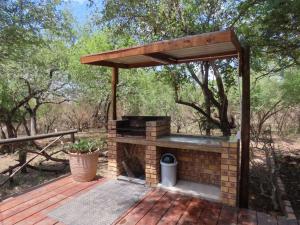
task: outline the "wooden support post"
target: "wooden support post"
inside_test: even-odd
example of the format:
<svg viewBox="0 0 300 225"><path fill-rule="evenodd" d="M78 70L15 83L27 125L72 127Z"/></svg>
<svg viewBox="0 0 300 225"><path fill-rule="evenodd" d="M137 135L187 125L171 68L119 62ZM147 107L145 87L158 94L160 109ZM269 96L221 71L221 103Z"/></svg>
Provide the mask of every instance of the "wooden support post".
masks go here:
<svg viewBox="0 0 300 225"><path fill-rule="evenodd" d="M12 176L10 175L13 173L13 169L10 169L14 167L10 166L9 167L10 171L9 169L9 175L10 179L9 177L9 183L11 187L13 186L14 182L14 180Z"/></svg>
<svg viewBox="0 0 300 225"><path fill-rule="evenodd" d="M71 133L71 142L74 143L75 143L75 134L73 133Z"/></svg>
<svg viewBox="0 0 300 225"><path fill-rule="evenodd" d="M118 80L118 69L117 67L113 67L112 70L112 103L111 101L112 109L112 120L116 120L117 118L116 100L116 96Z"/></svg>
<svg viewBox="0 0 300 225"><path fill-rule="evenodd" d="M248 188L249 186L249 156L250 134L250 47L245 47L242 52L240 64L242 77L242 92L241 127L241 163L240 186L240 190L239 197L240 207L244 208L248 208L248 204L249 192Z"/></svg>

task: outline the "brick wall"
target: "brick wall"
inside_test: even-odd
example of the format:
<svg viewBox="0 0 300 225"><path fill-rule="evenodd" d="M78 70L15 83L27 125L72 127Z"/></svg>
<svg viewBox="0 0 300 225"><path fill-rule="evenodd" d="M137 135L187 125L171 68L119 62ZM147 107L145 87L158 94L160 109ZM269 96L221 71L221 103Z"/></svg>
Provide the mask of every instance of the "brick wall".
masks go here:
<svg viewBox="0 0 300 225"><path fill-rule="evenodd" d="M116 120L112 120L108 122L108 133L107 137L108 151L108 175L113 178L114 178L121 174L122 170L121 161L123 157L122 152L117 151L119 143L117 143L115 139L117 136L116 126L117 122Z"/></svg>
<svg viewBox="0 0 300 225"><path fill-rule="evenodd" d="M238 143L236 142L234 143L223 143L223 146L221 158L221 193L222 203L227 205L236 206L238 201L238 196L239 166L239 158Z"/></svg>
<svg viewBox="0 0 300 225"><path fill-rule="evenodd" d="M198 151L192 150L180 149L160 148L161 155L165 153L170 153L174 154L178 162L178 169L177 167L178 175L178 179L202 183L215 185L220 187L221 181L221 153L207 152Z"/></svg>
<svg viewBox="0 0 300 225"><path fill-rule="evenodd" d="M170 133L170 118L166 117L167 118L163 120L147 122L146 125L146 140L150 141L150 145L147 145L146 152L146 182L148 186L155 187L160 181L160 152L158 147L157 147L155 142L157 138L165 135L169 135Z"/></svg>

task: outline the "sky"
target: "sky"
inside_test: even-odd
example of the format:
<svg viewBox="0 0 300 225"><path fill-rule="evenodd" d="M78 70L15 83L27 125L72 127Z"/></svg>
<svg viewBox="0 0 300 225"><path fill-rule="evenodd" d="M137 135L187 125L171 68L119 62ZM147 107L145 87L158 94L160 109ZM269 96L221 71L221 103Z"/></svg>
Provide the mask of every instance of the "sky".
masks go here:
<svg viewBox="0 0 300 225"><path fill-rule="evenodd" d="M88 19L92 11L92 9L88 7L88 0L67 0L64 4L63 8L64 7L69 10L80 25L83 25ZM96 2L100 2L102 1L98 1Z"/></svg>

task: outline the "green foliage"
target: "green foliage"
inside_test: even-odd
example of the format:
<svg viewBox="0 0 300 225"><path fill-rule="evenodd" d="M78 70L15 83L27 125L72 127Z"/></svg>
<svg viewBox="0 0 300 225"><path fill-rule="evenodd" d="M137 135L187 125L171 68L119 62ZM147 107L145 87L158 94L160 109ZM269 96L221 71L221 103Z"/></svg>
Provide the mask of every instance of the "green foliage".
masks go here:
<svg viewBox="0 0 300 225"><path fill-rule="evenodd" d="M47 40L44 36L48 35L62 36L65 34L65 30L68 29L68 24L65 23L66 21L67 14L63 13L59 8L61 1L59 0L43 0L39 1L29 0L23 0L21 1L15 0L0 1L0 48L1 54L0 65L7 60L23 61L25 52L35 46L41 46L47 44Z"/></svg>
<svg viewBox="0 0 300 225"><path fill-rule="evenodd" d="M251 110L254 112L258 112L269 107L272 107L277 102L282 101L282 92L280 88L281 82L282 82L280 78L278 77L270 77L272 78L267 78L261 79L255 82L253 81L250 95L251 97Z"/></svg>
<svg viewBox="0 0 300 225"><path fill-rule="evenodd" d="M121 92L119 100L121 103L125 114L136 115L169 115L172 111L175 104L173 96L173 91L169 85L159 80L157 80L156 75L152 70L138 70L136 71L132 71L132 74L124 75L122 74L119 81L125 85L121 87Z"/></svg>
<svg viewBox="0 0 300 225"><path fill-rule="evenodd" d="M85 140L79 140L70 146L69 151L69 152L74 153L85 154L93 152L100 149L97 147L97 143L93 141Z"/></svg>
<svg viewBox="0 0 300 225"><path fill-rule="evenodd" d="M284 79L282 84L281 87L281 88L283 92L283 98L287 105L295 105L300 104L300 69L298 68L294 68L287 71L285 72L283 78Z"/></svg>
<svg viewBox="0 0 300 225"><path fill-rule="evenodd" d="M110 69L103 67L96 67L84 65L80 64L79 60L81 56L92 53L97 52L106 51L112 49L112 47L110 44L109 37L104 32L100 33L96 33L90 36L86 35L81 36L75 45L71 47L68 53L69 62L68 66L68 70L71 75L72 79L78 85L74 87L78 90L77 93L79 94L78 98L84 98L89 95L88 100L93 102L97 102L104 97L110 92L110 88L109 84L110 78Z"/></svg>
<svg viewBox="0 0 300 225"><path fill-rule="evenodd" d="M287 1L283 0L274 0L258 1L246 0L239 5L239 19L235 26L245 42L251 47L251 52L252 68L261 75L279 72L284 68L293 67L291 66L299 65L300 48L299 50L300 41L299 37L300 21L300 1L296 0L291 0Z"/></svg>
<svg viewBox="0 0 300 225"><path fill-rule="evenodd" d="M104 23L107 25L117 33L130 33L133 37L138 37L138 41L145 42L172 38L211 31L221 30L228 22L227 18L231 18L234 14L235 5L228 3L219 0L207 1L181 1L177 0L167 1L157 1L147 0L142 2L137 0L119 0L115 1L107 0L104 3L103 11L98 18L99 25Z"/></svg>

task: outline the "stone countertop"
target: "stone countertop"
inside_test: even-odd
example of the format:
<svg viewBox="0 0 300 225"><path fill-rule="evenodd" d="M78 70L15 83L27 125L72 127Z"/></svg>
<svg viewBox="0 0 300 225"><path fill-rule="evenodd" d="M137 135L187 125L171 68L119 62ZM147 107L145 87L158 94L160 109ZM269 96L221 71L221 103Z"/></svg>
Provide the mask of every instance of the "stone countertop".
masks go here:
<svg viewBox="0 0 300 225"><path fill-rule="evenodd" d="M190 135L174 134L157 138L157 140L153 141L149 141L142 137L136 137L132 136L128 137L117 137L116 140L118 142L135 144L146 145L155 145L159 147L173 148L184 149L188 149L202 151L207 151L216 152L220 153L224 151L224 147L225 148L231 147L236 148L238 144L238 140L234 137L218 137L198 136Z"/></svg>
<svg viewBox="0 0 300 225"><path fill-rule="evenodd" d="M224 143L232 143L237 142L237 140L234 136L234 138L230 137L224 137L208 136L204 136L188 135L176 134L172 134L168 136L164 136L157 139L159 141L166 141L173 142L186 143L200 145L221 145Z"/></svg>
<svg viewBox="0 0 300 225"><path fill-rule="evenodd" d="M205 150L216 152L222 152L223 148L232 147L237 147L238 141L235 137L219 137L201 136L187 135L175 134L171 134L171 135L158 138L156 141L156 146L166 147L179 148L196 150L203 151L207 151Z"/></svg>

